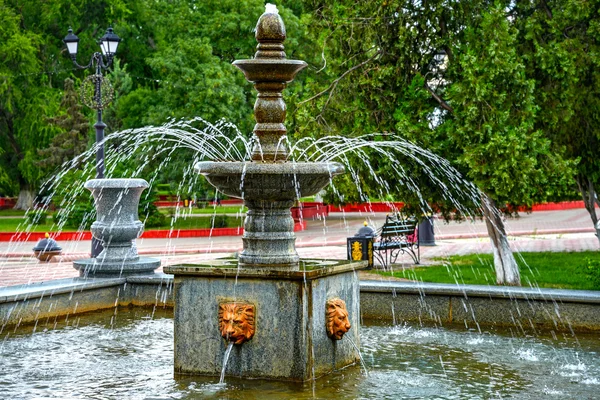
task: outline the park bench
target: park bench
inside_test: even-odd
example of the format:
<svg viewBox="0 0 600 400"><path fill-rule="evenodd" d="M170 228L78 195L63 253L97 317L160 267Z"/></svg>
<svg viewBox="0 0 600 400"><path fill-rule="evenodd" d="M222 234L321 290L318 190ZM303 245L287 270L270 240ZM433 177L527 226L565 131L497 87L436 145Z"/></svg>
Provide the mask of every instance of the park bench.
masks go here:
<svg viewBox="0 0 600 400"><path fill-rule="evenodd" d="M396 263L397 258L402 254L409 254L416 265L420 263L420 255L418 233L418 222L416 218L412 217L405 217L395 214L393 215L388 215L384 224L378 232L376 240L373 245L374 257L381 264L384 269L388 268L390 264Z"/></svg>

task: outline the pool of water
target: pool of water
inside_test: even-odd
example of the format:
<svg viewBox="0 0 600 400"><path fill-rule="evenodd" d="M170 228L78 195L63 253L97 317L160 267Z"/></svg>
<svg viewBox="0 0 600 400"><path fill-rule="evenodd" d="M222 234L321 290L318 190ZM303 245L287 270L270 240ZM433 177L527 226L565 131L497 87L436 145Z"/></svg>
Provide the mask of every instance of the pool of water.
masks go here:
<svg viewBox="0 0 600 400"><path fill-rule="evenodd" d="M361 350L368 373L358 366L350 367L310 383L302 384L241 379L227 376L224 384L218 384L219 378L175 377L173 373L173 329L172 310L132 308L91 313L59 321L49 320L40 321L36 326L3 331L0 343L0 397L10 399L56 398L67 399L260 399L298 398L377 399L460 399L505 398L528 399L553 398L595 399L600 389L600 338L596 335L516 336L509 331L480 333L459 328L453 329L404 325L398 326L364 324L361 329Z"/></svg>

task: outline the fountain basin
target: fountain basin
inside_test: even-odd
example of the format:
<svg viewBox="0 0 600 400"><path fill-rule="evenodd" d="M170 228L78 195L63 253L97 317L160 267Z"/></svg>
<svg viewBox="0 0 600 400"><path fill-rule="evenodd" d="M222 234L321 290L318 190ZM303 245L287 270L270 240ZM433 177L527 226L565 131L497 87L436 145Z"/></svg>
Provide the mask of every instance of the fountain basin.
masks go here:
<svg viewBox="0 0 600 400"><path fill-rule="evenodd" d="M30 327L6 330L3 336L3 345L0 349L0 377L3 383L3 397L13 399L34 398L197 399L235 398L279 399L284 398L386 399L415 398L474 399L497 398L530 399L575 399L596 398L600 384L600 343L597 334L560 335L540 334L534 336L518 334L518 330L467 330L462 326L448 327L414 324L375 324L366 319L361 328L361 351L370 374L365 374L358 365L309 384L273 381L238 379L228 365L225 384L218 384L218 378L178 376L172 375L173 339L173 309L160 307L152 308L124 307L81 315L77 318L40 320L37 331L32 334Z"/></svg>
<svg viewBox="0 0 600 400"><path fill-rule="evenodd" d="M233 65L240 69L244 74L247 80L251 82L278 82L287 83L292 81L298 72L305 68L308 64L304 61L300 60L276 59L261 59L257 58L255 59L237 60L233 62Z"/></svg>
<svg viewBox="0 0 600 400"><path fill-rule="evenodd" d="M301 197L314 195L327 185L333 177L344 172L344 167L339 163L307 163L217 162L197 162L195 169L198 173L203 174L210 183L228 196L242 198L248 210L244 224L243 249L239 256L239 265L243 267L298 269L299 258L295 246L294 222L290 209Z"/></svg>
<svg viewBox="0 0 600 400"><path fill-rule="evenodd" d="M195 164L195 170L206 177L211 184L228 196L250 200L281 201L293 201L303 197L314 195L329 183L334 176L344 173L344 166L338 162L318 163L296 163L292 162L284 163L236 162L221 162L203 161Z"/></svg>

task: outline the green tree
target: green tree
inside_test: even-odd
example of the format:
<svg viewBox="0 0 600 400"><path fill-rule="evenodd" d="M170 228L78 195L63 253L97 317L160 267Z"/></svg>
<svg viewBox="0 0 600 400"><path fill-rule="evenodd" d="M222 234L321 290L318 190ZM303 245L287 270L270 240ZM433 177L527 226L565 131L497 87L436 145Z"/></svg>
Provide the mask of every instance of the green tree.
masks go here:
<svg viewBox="0 0 600 400"><path fill-rule="evenodd" d="M527 76L523 56L518 52L519 36L513 17L507 14L512 3L471 1L451 2L435 1L419 2L390 0L379 3L360 3L320 2L314 5L313 32L320 32L318 40L325 62L307 80L305 99L296 117L299 134L317 131L326 134L333 132L350 136L373 132L395 132L432 150L448 159L483 192L481 200L495 254L497 283L520 285L518 269L507 243L503 220L493 205L510 210L516 206L545 200L564 191L570 175L570 165L561 158L560 153L536 126L538 108L535 95L535 80ZM392 162L379 158L370 163L390 186L393 195L418 206L424 201L453 207L452 201L424 175L409 165L406 176L399 176ZM420 199L402 188L402 181L408 179L424 191ZM366 195L376 194L381 184L366 182ZM356 193L351 182L341 189Z"/></svg>
<svg viewBox="0 0 600 400"><path fill-rule="evenodd" d="M600 184L600 163L597 155L600 144L600 60L600 1L560 0L528 3L517 2L518 23L521 33L521 50L527 63L527 72L537 83L537 102L540 108L539 117L536 122L536 127L555 143L563 147L565 153L570 159L578 161L576 169L575 180L582 199L593 223L599 234L597 213L594 206L598 205L597 190Z"/></svg>
<svg viewBox="0 0 600 400"><path fill-rule="evenodd" d="M41 159L37 164L48 171L52 171L85 151L88 145L89 134L91 125L89 120L81 111L82 107L79 95L75 90L73 80L66 78L63 97L61 103L61 109L63 113L47 120L62 131L53 137L49 147L45 149L39 149L38 153Z"/></svg>
<svg viewBox="0 0 600 400"><path fill-rule="evenodd" d="M16 207L24 209L31 206L40 182L44 180L43 169L39 168L40 155L37 150L49 147L53 137L61 131L57 126L48 123L48 119L58 115L61 93L55 82L61 82L74 68L61 40L70 24L81 39L80 52L89 57L94 51L98 51L96 39L104 33L103 29L113 23L131 26L125 21L138 22L143 10L144 1L101 1L82 4L65 1L40 2L33 0L0 0L0 23L3 27L0 33L0 127L0 146L4 150L0 156L0 190L9 195L19 195ZM125 32L124 38L128 39L129 35L145 37L135 29L141 29L145 26L139 22ZM142 50L136 53L139 58L124 51L123 56L129 57L137 65L146 56ZM151 47L142 41L146 48Z"/></svg>
<svg viewBox="0 0 600 400"><path fill-rule="evenodd" d="M26 209L32 206L37 183L41 177L40 169L36 166L38 146L45 146L49 141L53 133L44 120L44 116L54 113L58 104L56 95L48 85L48 78L43 74L42 65L37 55L42 44L38 34L22 29L18 14L0 0L0 55L0 128L0 145L3 151L0 157L0 181L1 189L5 194L14 195L18 193L19 197L15 208Z"/></svg>
<svg viewBox="0 0 600 400"><path fill-rule="evenodd" d="M485 194L482 203L489 234L493 244L497 282L515 285L520 284L518 267L510 249L500 214L494 211L497 205L531 205L535 201L547 200L547 194L554 183L565 184L563 179L553 182L550 178L557 177L555 171L568 172L568 165L554 155L551 143L535 125L538 108L534 97L535 81L527 78L523 60L517 50L517 31L507 17L503 4L497 4L479 18L466 30L464 41L456 50L460 79L453 83L448 90L447 97L454 110L454 119L448 120L446 130L455 145L464 151L457 161L467 171L467 175Z"/></svg>
<svg viewBox="0 0 600 400"><path fill-rule="evenodd" d="M161 125L172 119L188 119L200 117L211 123L224 119L237 125L244 136L250 136L254 122L252 115L255 95L252 85L245 80L243 74L230 64L236 59L251 58L255 51L256 43L253 32L257 19L264 11L264 2L253 0L240 3L232 0L196 2L185 0L177 0L169 2L148 2L149 11L154 17L155 29L153 37L154 51L145 59L150 73L145 80L135 80L132 89L119 95L114 108L114 117L108 124L123 129L136 128L148 125ZM186 179L183 172L196 155L191 151L181 150L170 155L170 169L161 169L159 180L163 182L178 182ZM288 55L293 56L298 41L299 19L288 9L281 7L291 39L286 43ZM161 159L155 159L155 165L160 163Z"/></svg>

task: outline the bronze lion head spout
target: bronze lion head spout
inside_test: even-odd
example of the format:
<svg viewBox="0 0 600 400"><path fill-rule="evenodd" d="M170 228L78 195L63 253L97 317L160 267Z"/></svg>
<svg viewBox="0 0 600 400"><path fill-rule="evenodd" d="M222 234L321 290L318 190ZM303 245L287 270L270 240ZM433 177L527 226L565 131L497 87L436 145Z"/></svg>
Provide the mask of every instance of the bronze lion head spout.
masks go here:
<svg viewBox="0 0 600 400"><path fill-rule="evenodd" d="M349 315L344 301L338 298L334 298L327 301L326 306L326 323L327 335L332 339L337 340L341 340L344 334L352 328L349 319Z"/></svg>
<svg viewBox="0 0 600 400"><path fill-rule="evenodd" d="M221 303L219 306L219 328L221 335L224 339L237 345L248 341L253 337L255 330L255 308L253 304L230 303Z"/></svg>

